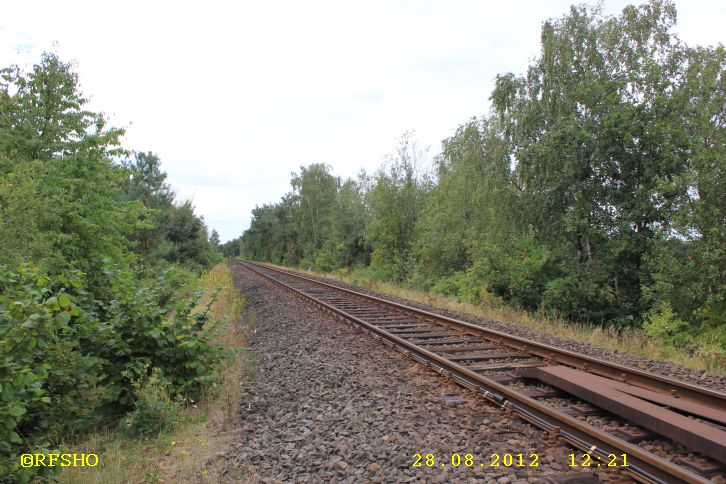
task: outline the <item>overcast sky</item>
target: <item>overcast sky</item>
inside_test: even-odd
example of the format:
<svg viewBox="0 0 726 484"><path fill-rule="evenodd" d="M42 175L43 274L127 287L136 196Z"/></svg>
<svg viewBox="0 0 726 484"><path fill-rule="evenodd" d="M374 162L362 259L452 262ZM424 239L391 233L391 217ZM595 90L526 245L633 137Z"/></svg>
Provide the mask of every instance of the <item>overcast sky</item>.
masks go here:
<svg viewBox="0 0 726 484"><path fill-rule="evenodd" d="M494 78L499 72L521 73L539 50L539 29L544 19L563 16L572 2L567 0L433 1L356 1L156 2L147 0L116 2L30 1L4 2L0 19L0 68L13 64L31 66L45 50L56 50L63 60L77 60L82 90L91 100L91 109L105 112L113 125L126 128L125 148L157 152L180 198L191 198L197 210L225 241L240 235L249 225L251 209L256 205L276 201L289 189L290 173L302 165L320 161L332 165L334 173L345 177L376 169L404 131L415 130L420 143L438 153L441 141L469 118L487 112ZM711 45L725 41L726 1L676 0L679 17L676 33L688 44ZM632 0L605 0L604 11L614 15Z"/></svg>

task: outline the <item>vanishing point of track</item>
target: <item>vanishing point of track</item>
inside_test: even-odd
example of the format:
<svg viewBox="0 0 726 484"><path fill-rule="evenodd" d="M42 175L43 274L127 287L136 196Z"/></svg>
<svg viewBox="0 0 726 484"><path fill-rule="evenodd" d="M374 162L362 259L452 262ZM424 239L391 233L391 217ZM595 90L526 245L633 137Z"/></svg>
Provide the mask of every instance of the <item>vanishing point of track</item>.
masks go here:
<svg viewBox="0 0 726 484"><path fill-rule="evenodd" d="M622 467L633 479L643 482L703 482L726 471L726 394L705 388L565 350L328 284L265 265L237 260L238 264L265 277L338 317L364 332L467 388L477 392L509 414L515 415L546 431L553 438L561 438L574 448L604 460L611 454L627 454L628 467ZM667 442L680 450L680 455L663 458L638 444L655 440Z"/></svg>

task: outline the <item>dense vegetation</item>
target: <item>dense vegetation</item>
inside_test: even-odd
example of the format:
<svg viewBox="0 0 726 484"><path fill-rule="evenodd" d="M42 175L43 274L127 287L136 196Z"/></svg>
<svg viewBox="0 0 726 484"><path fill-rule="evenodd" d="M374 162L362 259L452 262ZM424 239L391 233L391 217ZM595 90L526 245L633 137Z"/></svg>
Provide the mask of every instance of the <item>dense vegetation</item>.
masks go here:
<svg viewBox="0 0 726 484"><path fill-rule="evenodd" d="M725 84L726 52L723 47L688 47L673 35L676 14L673 2L654 0L639 7L628 7L617 17L603 16L597 8L573 7L566 16L542 24L540 53L523 75L505 74L496 77L490 114L467 121L445 140L431 170L424 166L424 157L410 133L403 137L397 150L376 173L342 181L323 163L302 167L291 179L292 190L280 202L255 208L250 228L241 237L222 246L225 254L328 270L352 268L379 279L398 281L475 302L499 302L598 324L643 328L653 337L688 351L726 347L726 167Z"/></svg>
<svg viewBox="0 0 726 484"><path fill-rule="evenodd" d="M56 449L65 439L98 425L116 422L119 416L131 411L130 422L140 419L149 402L140 397L149 378L172 396L193 397L210 383L212 367L224 354L212 341L213 325L206 324L206 312L193 312L197 299L193 285L200 271L221 258L216 244L208 239L207 228L188 202L177 205L154 153L129 153L120 146L122 130L107 126L103 115L88 111L72 65L48 53L27 73L15 67L0 70L0 476L0 480L28 481L37 474L54 473L56 468L19 468L18 456L23 452L41 453Z"/></svg>

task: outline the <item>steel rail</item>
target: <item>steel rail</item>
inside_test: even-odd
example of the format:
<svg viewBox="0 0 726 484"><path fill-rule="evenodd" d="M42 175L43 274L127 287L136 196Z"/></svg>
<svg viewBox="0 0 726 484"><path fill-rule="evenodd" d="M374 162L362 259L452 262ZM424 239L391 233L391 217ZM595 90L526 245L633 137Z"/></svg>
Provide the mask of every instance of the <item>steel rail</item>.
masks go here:
<svg viewBox="0 0 726 484"><path fill-rule="evenodd" d="M455 319L445 316L330 284L264 264L247 261L244 262L338 291L340 291L385 305L394 307L426 317L452 324L461 329L473 330L476 336L484 335L489 339L530 353L551 362L559 363L643 388L657 390L671 394L676 393L679 398L689 398L715 409L723 409L726 404L726 393L654 374L612 362L604 362L596 358L523 338Z"/></svg>
<svg viewBox="0 0 726 484"><path fill-rule="evenodd" d="M516 415L555 436L561 437L573 447L589 453L605 457L609 454L626 453L631 463L627 470L639 481L656 483L667 482L709 482L704 477L655 455L640 447L593 427L521 393L384 330L286 283L259 269L265 269L337 291L341 291L392 306L409 310L431 317L442 318L450 322L460 323L452 319L321 282L299 275L264 265L237 260L240 265L278 284L289 291L311 301L315 304L383 342L422 363L427 364L440 374L452 378L461 385L482 394L485 399ZM462 322L467 327L478 330L482 328ZM493 332L498 335L507 336L497 332Z"/></svg>

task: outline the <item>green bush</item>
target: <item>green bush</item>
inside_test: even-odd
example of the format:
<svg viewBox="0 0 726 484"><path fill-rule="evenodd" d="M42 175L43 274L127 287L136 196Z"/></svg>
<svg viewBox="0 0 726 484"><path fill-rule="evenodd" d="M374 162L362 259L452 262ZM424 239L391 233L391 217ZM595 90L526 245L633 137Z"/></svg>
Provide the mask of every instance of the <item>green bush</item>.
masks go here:
<svg viewBox="0 0 726 484"><path fill-rule="evenodd" d="M415 256L411 252L376 249L372 252L370 265L366 269L369 277L384 281L402 282L410 280L414 272L414 268L416 264Z"/></svg>
<svg viewBox="0 0 726 484"><path fill-rule="evenodd" d="M463 301L477 304L482 302L482 291L485 286L480 273L480 269L478 264L466 270L458 272L448 277L438 279L431 289L436 292L446 295L456 297L459 301Z"/></svg>
<svg viewBox="0 0 726 484"><path fill-rule="evenodd" d="M542 296L542 304L546 312L560 315L572 321L592 321L600 323L609 323L618 326L629 326L634 321L622 309L614 306L615 296L612 290L605 282L597 280L593 274L582 273L567 275L553 279L547 283Z"/></svg>
<svg viewBox="0 0 726 484"><path fill-rule="evenodd" d="M142 433L148 428L147 417L155 413L171 412L159 394L153 394L153 386L163 386L164 394L194 397L212 384L214 368L227 352L213 342L221 324L209 320L208 311L215 298L198 312L199 291L190 298L171 297L168 292L178 279L178 273L161 272L153 282L140 280L136 272L109 264L97 279L103 281L103 290L98 292L101 299L92 297L85 289L85 276L79 272L62 275L45 275L33 266L25 265L14 271L0 265L0 475L12 475L14 480L26 481L54 470L46 467L19 469L19 454L47 452L62 439L133 408L131 426ZM157 368L160 375L148 374L148 368ZM137 381L146 381L146 387L135 385Z"/></svg>
<svg viewBox="0 0 726 484"><path fill-rule="evenodd" d="M25 452L47 452L61 435L76 431L91 418L91 410L102 397L94 368L99 359L83 353L79 340L87 336L87 317L76 303L83 295L77 274L53 278L40 274L34 266L24 265L14 272L0 265L0 475L13 475L14 479L22 481L51 472L52 468L19 468L18 456Z"/></svg>
<svg viewBox="0 0 726 484"><path fill-rule="evenodd" d="M328 243L319 251L315 259L315 268L320 271L331 272L340 267L341 263L339 252L339 248L334 246L332 243Z"/></svg>
<svg viewBox="0 0 726 484"><path fill-rule="evenodd" d="M159 368L171 384L170 390L176 395L197 396L201 390L211 385L213 369L226 355L226 350L212 342L222 328L219 322L208 321L208 309L214 301L214 296L202 311L195 312L202 291L195 292L192 297L179 300L168 298L167 289L170 283L167 272L162 272L152 284L138 283L133 272L108 268L106 272L108 286L114 291L114 298L104 305L104 321L99 330L99 337L94 352L106 361L107 387L113 398L111 402L116 408L109 409L114 412L130 407L133 403L132 381L145 377L148 368Z"/></svg>
<svg viewBox="0 0 726 484"><path fill-rule="evenodd" d="M666 302L661 302L652 310L643 324L643 328L648 336L668 346L680 347L683 348L689 339L687 335L688 324L677 317L670 305Z"/></svg>
<svg viewBox="0 0 726 484"><path fill-rule="evenodd" d="M650 312L646 320L643 324L643 329L649 337L661 343L667 347L674 348L695 356L703 361L707 369L721 372L726 365L726 331L722 328L710 328L705 325L700 327L691 325L679 318L668 302L660 302Z"/></svg>
<svg viewBox="0 0 726 484"><path fill-rule="evenodd" d="M511 246L504 248L496 246L486 246L482 248L479 271L482 275L481 278L487 282L488 291L510 304L532 310L540 306L545 285L559 272L555 258L551 252L537 244L532 236L515 241Z"/></svg>
<svg viewBox="0 0 726 484"><path fill-rule="evenodd" d="M147 438L154 437L171 428L178 420L180 412L180 404L172 399L170 394L171 384L163 375L159 368L154 368L148 377L143 377L133 383L135 400L134 405L134 410L128 413L121 426L122 430L130 436Z"/></svg>

